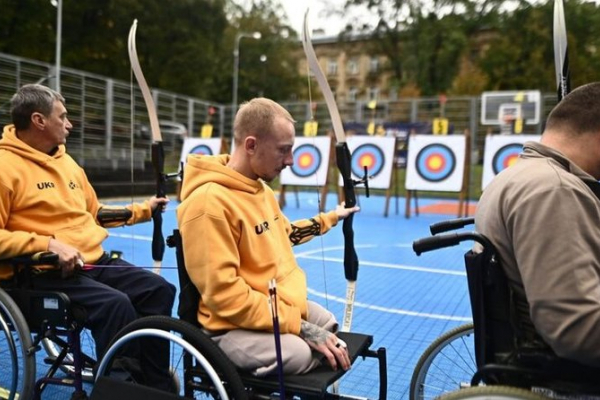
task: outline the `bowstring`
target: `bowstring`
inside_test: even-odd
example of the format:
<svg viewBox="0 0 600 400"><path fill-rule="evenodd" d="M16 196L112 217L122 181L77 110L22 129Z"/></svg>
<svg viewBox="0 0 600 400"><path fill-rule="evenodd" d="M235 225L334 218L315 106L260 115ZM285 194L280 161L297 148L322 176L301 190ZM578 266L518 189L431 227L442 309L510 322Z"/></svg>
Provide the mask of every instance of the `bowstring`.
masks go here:
<svg viewBox="0 0 600 400"><path fill-rule="evenodd" d="M319 238L321 246L321 258L323 274L323 286L324 286L326 309L329 309L328 300L327 278L327 274L325 265L324 252L324 244L323 235L320 233ZM307 69L308 95L310 115L310 121L313 122L315 121L315 117L313 109L312 92L311 78L309 62L306 63ZM315 174L315 189L317 196L317 208L319 214L322 209L322 200L320 194L318 178L318 174ZM329 175L329 162L327 168L327 172L325 182L325 186L327 183L327 178ZM313 144L316 148L315 141L315 136L311 136L313 137Z"/></svg>
<svg viewBox="0 0 600 400"><path fill-rule="evenodd" d="M132 213L134 208L133 206L134 202L134 164L133 157L134 153L133 149L134 141L135 117L135 92L133 84L133 70L134 69L130 68L130 127L130 189L131 201ZM131 233L131 262L135 265L134 248L134 226L133 223L130 227Z"/></svg>

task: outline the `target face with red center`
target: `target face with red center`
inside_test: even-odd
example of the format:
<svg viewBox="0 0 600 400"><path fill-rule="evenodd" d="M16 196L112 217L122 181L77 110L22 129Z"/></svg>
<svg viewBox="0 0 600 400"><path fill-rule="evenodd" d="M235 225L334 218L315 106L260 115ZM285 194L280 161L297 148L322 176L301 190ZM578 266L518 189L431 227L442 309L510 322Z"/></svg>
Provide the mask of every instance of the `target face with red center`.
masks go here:
<svg viewBox="0 0 600 400"><path fill-rule="evenodd" d="M291 168L291 171L296 175L300 177L307 177L316 173L322 162L321 152L314 145L308 144L304 144L297 147L293 152L294 164Z"/></svg>
<svg viewBox="0 0 600 400"><path fill-rule="evenodd" d="M366 165L367 169L368 175L375 178L382 170L385 164L385 157L383 152L380 147L376 146L377 145L367 143L359 146L352 152L352 160L351 165L352 173L357 177L363 177L364 173L364 168Z"/></svg>
<svg viewBox="0 0 600 400"><path fill-rule="evenodd" d="M494 154L492 161L492 167L494 174L498 174L498 173L512 165L517 161L518 157L522 150L523 145L519 143L514 143L503 146Z"/></svg>
<svg viewBox="0 0 600 400"><path fill-rule="evenodd" d="M451 176L456 167L456 159L452 150L448 147L442 144L437 143L426 146L419 152L416 158L416 168L417 172L422 179L432 182L439 182L444 180Z"/></svg>
<svg viewBox="0 0 600 400"><path fill-rule="evenodd" d="M206 155L213 155L212 149L208 146L203 144L195 146L191 149L189 153L191 154Z"/></svg>

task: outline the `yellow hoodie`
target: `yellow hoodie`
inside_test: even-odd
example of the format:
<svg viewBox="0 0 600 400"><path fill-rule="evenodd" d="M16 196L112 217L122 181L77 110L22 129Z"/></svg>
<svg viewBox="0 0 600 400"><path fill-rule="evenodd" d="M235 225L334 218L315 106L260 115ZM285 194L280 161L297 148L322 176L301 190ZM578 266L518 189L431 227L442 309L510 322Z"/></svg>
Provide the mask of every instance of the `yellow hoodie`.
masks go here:
<svg viewBox="0 0 600 400"><path fill-rule="evenodd" d="M275 277L277 282L279 320L281 333L299 334L301 321L307 317L307 286L305 274L298 266L291 245L305 242L316 235L325 233L339 221L335 211L320 214L312 219L297 221L291 224L281 211L273 191L261 180L252 180L227 167L229 155L211 156L190 155L187 161L181 193L182 202L177 210L178 223L182 235L186 268L192 281L201 293L198 316L201 325L210 331L228 330L240 328L254 330L272 330L272 320L268 306L268 281Z"/></svg>
<svg viewBox="0 0 600 400"><path fill-rule="evenodd" d="M47 250L50 239L54 238L79 250L87 263L93 263L99 259L103 252L101 244L108 235L107 231L99 225L96 219L98 210L104 206L99 203L96 195L83 170L66 152L64 145L60 145L53 155L43 153L27 145L18 138L13 125L9 125L4 128L0 146L0 259ZM133 215L127 224L149 220L151 211L148 202L131 206ZM0 279L9 277L11 273L10 268L0 266Z"/></svg>

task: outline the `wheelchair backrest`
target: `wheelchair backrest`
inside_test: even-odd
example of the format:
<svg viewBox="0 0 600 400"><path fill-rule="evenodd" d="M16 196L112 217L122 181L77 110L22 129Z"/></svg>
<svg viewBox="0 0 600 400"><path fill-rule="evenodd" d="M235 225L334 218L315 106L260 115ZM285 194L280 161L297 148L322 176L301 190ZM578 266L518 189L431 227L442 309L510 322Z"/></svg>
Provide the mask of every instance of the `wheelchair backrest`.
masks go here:
<svg viewBox="0 0 600 400"><path fill-rule="evenodd" d="M497 362L497 358L509 355L515 351L515 339L516 333L511 318L511 297L508 283L504 274L495 258L495 254L485 248L483 252L468 251L465 255L465 264L467 275L469 293L475 332L474 331L476 361L479 368L487 364Z"/></svg>
<svg viewBox="0 0 600 400"><path fill-rule="evenodd" d="M541 350L547 356L554 356L553 352L536 331L530 318L527 300L513 291L496 255L495 249L487 247L482 252L468 251L465 255L465 264L474 325L476 362L479 368L487 364L498 363L503 364L524 350Z"/></svg>
<svg viewBox="0 0 600 400"><path fill-rule="evenodd" d="M191 280L186 269L183 248L182 238L179 229L174 229L172 235L167 239L168 247L175 247L179 283L180 285L179 303L177 313L180 319L190 323L196 326L199 326L197 315L200 298L200 294L196 287Z"/></svg>

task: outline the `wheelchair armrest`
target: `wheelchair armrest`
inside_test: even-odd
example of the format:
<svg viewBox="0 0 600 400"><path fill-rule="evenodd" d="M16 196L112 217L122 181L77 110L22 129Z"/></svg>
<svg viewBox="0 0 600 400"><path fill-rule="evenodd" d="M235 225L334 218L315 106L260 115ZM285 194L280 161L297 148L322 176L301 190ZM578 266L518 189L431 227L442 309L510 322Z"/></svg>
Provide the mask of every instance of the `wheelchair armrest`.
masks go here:
<svg viewBox="0 0 600 400"><path fill-rule="evenodd" d="M17 256L11 258L0 260L0 263L5 263L15 265L35 266L36 265L53 265L57 264L59 259L58 254L52 252L46 251Z"/></svg>

